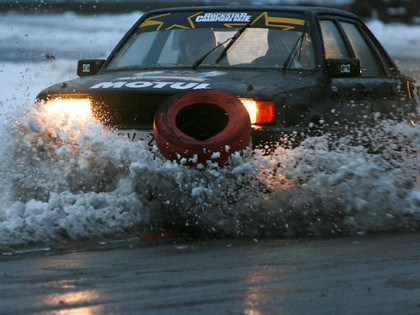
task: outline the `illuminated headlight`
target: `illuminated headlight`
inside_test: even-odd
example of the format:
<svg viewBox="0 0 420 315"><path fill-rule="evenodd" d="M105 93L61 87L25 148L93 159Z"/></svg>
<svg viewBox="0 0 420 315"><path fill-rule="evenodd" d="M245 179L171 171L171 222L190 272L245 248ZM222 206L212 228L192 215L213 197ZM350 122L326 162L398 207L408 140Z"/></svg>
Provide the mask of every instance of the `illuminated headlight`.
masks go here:
<svg viewBox="0 0 420 315"><path fill-rule="evenodd" d="M61 99L57 98L49 101L45 104L45 108L48 114L55 116L61 115L65 115L67 117L71 119L75 119L86 118L90 116L91 110L91 103L89 99Z"/></svg>
<svg viewBox="0 0 420 315"><path fill-rule="evenodd" d="M268 102L257 101L250 99L241 98L240 100L246 108L249 114L252 125L253 124L270 123L274 121L274 103Z"/></svg>

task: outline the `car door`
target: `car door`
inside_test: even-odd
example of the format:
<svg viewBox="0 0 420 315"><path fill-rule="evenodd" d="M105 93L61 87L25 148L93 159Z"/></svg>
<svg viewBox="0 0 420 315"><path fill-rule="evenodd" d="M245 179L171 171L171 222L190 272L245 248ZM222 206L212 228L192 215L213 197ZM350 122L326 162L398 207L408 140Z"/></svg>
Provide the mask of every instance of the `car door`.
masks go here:
<svg viewBox="0 0 420 315"><path fill-rule="evenodd" d="M373 100L372 105L372 112L382 118L400 118L412 111L413 104L409 79L401 74L393 62L373 36L364 25L355 21L339 21L340 24L354 52L356 58L360 60L362 71L361 75L365 85L362 89L367 91Z"/></svg>
<svg viewBox="0 0 420 315"><path fill-rule="evenodd" d="M404 101L404 80L395 66L371 34L363 26L359 21L343 17L323 16L319 20L324 47L325 59L335 58L340 59L347 58L351 59L357 58L360 62L361 72L359 76L339 77L329 77L329 87L333 104L331 119L357 124L372 122L375 112L387 117L396 113Z"/></svg>

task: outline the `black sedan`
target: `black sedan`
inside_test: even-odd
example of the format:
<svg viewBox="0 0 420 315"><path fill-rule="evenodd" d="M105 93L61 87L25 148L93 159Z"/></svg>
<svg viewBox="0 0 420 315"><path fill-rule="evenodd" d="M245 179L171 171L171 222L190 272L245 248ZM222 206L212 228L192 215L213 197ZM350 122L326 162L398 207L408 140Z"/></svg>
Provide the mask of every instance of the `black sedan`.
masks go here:
<svg viewBox="0 0 420 315"><path fill-rule="evenodd" d="M394 62L362 21L353 14L335 9L308 7L196 7L168 9L148 12L131 28L106 60L80 60L78 66L79 78L51 86L40 93L37 98L41 104L50 104L65 111L80 105L107 128L128 134L133 141L140 138L156 144L166 158L191 165L226 162L231 154L245 149L251 141L254 146L279 145L281 139L290 134L306 135L321 130L333 130L338 132L364 124L372 124L380 117L386 119L410 120L415 124L417 117L417 92L412 79L401 74Z"/></svg>

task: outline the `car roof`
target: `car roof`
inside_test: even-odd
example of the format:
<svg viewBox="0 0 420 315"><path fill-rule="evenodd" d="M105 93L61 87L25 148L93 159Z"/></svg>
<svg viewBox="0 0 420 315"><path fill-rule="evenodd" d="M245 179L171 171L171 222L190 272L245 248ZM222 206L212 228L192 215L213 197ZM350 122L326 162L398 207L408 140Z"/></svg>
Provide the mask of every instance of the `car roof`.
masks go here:
<svg viewBox="0 0 420 315"><path fill-rule="evenodd" d="M173 12L180 11L198 11L203 10L210 11L208 10L217 11L240 11L238 10L247 11L255 10L260 11L283 11L301 13L314 15L317 14L326 14L344 16L354 18L359 18L354 14L340 9L334 8L325 7L309 6L286 6L275 5L271 6L204 6L184 7L180 7L166 8L157 10L149 11L146 15L157 13L172 11Z"/></svg>

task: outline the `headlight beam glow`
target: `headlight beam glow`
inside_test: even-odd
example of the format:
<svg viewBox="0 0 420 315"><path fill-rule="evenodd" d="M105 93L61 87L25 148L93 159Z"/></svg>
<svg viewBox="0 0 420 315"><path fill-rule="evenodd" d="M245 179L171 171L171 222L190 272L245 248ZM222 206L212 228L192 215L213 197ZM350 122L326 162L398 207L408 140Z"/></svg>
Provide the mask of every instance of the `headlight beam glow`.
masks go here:
<svg viewBox="0 0 420 315"><path fill-rule="evenodd" d="M55 116L64 115L68 116L68 118L72 119L76 119L85 118L89 117L91 112L91 103L89 99L62 99L58 98L47 102L45 105L46 110L50 115Z"/></svg>

